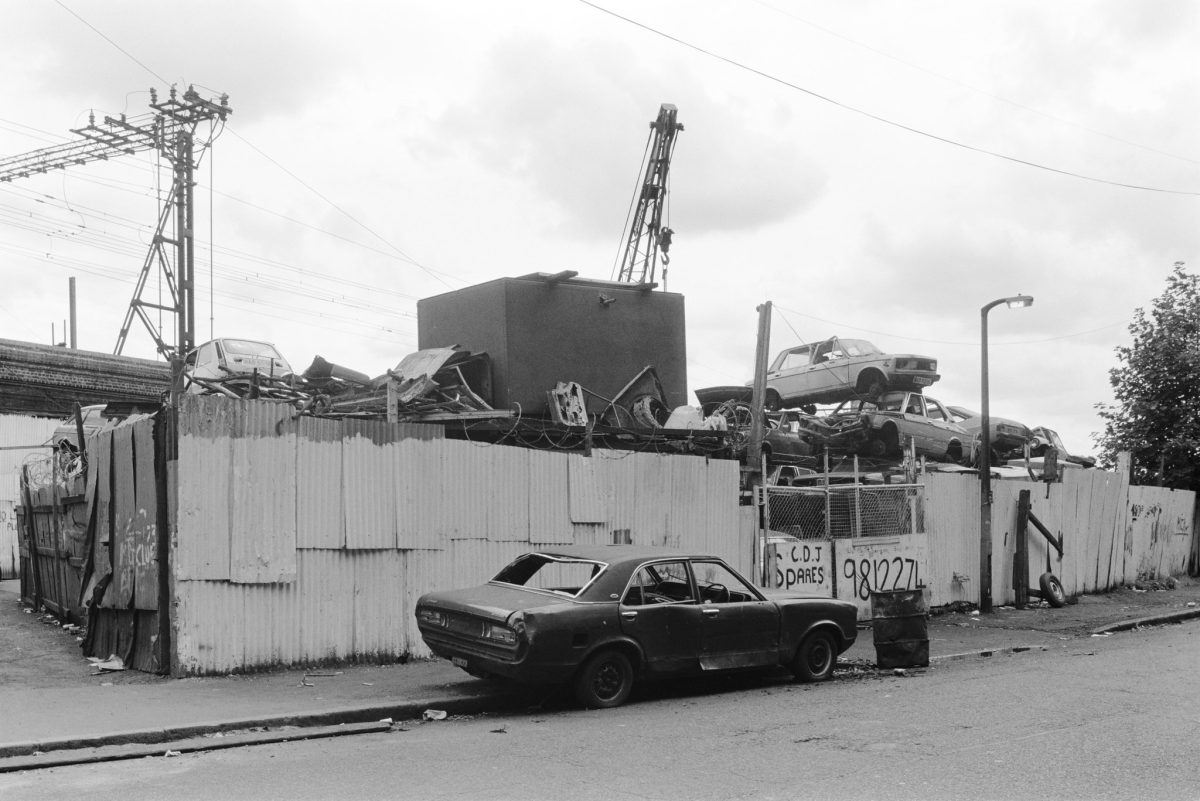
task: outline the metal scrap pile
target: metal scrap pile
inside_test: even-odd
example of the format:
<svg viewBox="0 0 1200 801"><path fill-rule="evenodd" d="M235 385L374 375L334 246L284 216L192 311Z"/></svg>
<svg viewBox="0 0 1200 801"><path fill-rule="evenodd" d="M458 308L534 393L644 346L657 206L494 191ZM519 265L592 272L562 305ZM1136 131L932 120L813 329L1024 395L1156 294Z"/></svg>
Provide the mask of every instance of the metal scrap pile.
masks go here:
<svg viewBox="0 0 1200 801"><path fill-rule="evenodd" d="M400 420L435 419L443 415L462 416L469 413L491 413L487 416L508 416L507 412L494 410L483 396L490 394L490 361L488 356L454 348L432 348L408 354L396 367L359 390L331 399L328 409L330 413L346 415L387 415Z"/></svg>

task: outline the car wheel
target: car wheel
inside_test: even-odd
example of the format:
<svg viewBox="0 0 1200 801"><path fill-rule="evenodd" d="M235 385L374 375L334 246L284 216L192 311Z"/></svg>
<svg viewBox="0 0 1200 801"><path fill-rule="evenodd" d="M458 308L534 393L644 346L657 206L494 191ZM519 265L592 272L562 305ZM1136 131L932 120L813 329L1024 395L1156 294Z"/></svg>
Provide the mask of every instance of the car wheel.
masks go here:
<svg viewBox="0 0 1200 801"><path fill-rule="evenodd" d="M799 681L810 682L825 681L831 677L836 664L837 648L833 634L827 630L819 630L811 633L802 641L797 651L792 668L795 676Z"/></svg>
<svg viewBox="0 0 1200 801"><path fill-rule="evenodd" d="M611 649L601 651L589 658L575 678L575 694L580 703L589 708L609 708L618 706L626 701L631 692L634 678L633 668L628 658L619 651Z"/></svg>
<svg viewBox="0 0 1200 801"><path fill-rule="evenodd" d="M887 455L887 443L878 434L874 434L867 442L864 449L865 455L871 458L881 458Z"/></svg>
<svg viewBox="0 0 1200 801"><path fill-rule="evenodd" d="M1060 608L1066 605L1066 596L1060 581L1051 572L1046 572L1041 575L1039 579L1039 583L1042 593L1042 597L1051 604L1051 607Z"/></svg>
<svg viewBox="0 0 1200 801"><path fill-rule="evenodd" d="M880 374L872 372L872 373L860 376L858 383L857 391L859 394L868 398L875 398L882 394L886 388L886 382Z"/></svg>
<svg viewBox="0 0 1200 801"><path fill-rule="evenodd" d="M778 393L773 390L767 392L764 405L766 410L774 412L779 411L782 407L782 402Z"/></svg>

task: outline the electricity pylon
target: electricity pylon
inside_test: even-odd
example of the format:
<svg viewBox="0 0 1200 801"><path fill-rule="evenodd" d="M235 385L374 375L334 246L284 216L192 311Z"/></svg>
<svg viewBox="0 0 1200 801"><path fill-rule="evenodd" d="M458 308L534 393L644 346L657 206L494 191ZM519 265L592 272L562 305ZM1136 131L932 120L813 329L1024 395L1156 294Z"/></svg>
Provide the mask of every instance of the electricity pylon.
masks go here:
<svg viewBox="0 0 1200 801"><path fill-rule="evenodd" d="M53 170L155 149L172 166L173 182L160 210L157 226L113 352L121 354L135 315L146 325L159 353L168 358L174 353L184 354L195 346L194 271L194 173L204 149L211 145L211 139L199 143L197 155L196 129L202 122L224 121L231 112L226 94L215 102L201 97L191 86L180 97L172 86L168 100L159 103L155 89L150 89L152 113L129 119L123 114L116 118L108 116L98 126L92 113L87 126L72 130L80 139L0 160L0 181L7 181ZM171 306L142 299L150 272L156 266L170 292ZM155 309L176 315L176 344L167 343L146 309ZM173 220L173 236L168 227ZM170 251L174 250L173 265Z"/></svg>

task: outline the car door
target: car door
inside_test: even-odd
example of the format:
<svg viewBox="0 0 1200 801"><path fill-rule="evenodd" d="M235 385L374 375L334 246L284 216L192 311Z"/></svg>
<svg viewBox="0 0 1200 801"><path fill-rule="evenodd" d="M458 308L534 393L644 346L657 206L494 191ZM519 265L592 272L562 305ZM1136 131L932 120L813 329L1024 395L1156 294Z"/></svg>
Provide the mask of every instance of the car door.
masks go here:
<svg viewBox="0 0 1200 801"><path fill-rule="evenodd" d="M216 343L211 341L202 345L197 349L192 373L195 377L203 379L214 379L223 377L224 373L220 369Z"/></svg>
<svg viewBox="0 0 1200 801"><path fill-rule="evenodd" d="M906 393L902 413L903 424L901 430L902 435L912 437L917 453L925 455L940 455L941 451L932 433L926 416L925 399L919 393Z"/></svg>
<svg viewBox="0 0 1200 801"><path fill-rule="evenodd" d="M773 665L779 661L779 610L775 603L766 600L742 577L722 562L715 559L692 559L692 566L700 602L701 625L700 668L707 671Z"/></svg>
<svg viewBox="0 0 1200 801"><path fill-rule="evenodd" d="M961 427L954 423L951 415L945 406L933 398L925 398L926 412L926 417L933 440L938 450L938 455L946 455L953 440L958 438L963 449L968 449L971 443L962 441Z"/></svg>
<svg viewBox="0 0 1200 801"><path fill-rule="evenodd" d="M661 674L694 671L698 669L701 644L701 614L686 561L677 559L648 563L636 570L622 598L619 610L621 632L640 644L648 671Z"/></svg>
<svg viewBox="0 0 1200 801"><path fill-rule="evenodd" d="M780 354L767 372L767 382L784 400L805 395L812 391L812 370L813 346L807 345L789 349Z"/></svg>
<svg viewBox="0 0 1200 801"><path fill-rule="evenodd" d="M826 393L848 391L853 388L852 373L855 363L847 349L843 346L839 338L835 337L818 345L815 349L813 359L816 369L813 381L814 388L822 390Z"/></svg>

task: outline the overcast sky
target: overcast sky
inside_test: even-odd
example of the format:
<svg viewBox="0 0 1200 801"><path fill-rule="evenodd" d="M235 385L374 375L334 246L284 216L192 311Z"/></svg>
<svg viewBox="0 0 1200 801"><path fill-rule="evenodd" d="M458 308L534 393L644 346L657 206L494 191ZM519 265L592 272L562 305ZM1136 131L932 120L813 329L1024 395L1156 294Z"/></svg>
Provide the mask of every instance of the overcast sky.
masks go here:
<svg viewBox="0 0 1200 801"><path fill-rule="evenodd" d="M226 2L26 0L7 3L0 32L0 158L66 141L94 108L97 115L148 112L149 88L193 85L208 97L228 94L233 112L197 174L198 342L216 335L272 340L299 370L317 354L376 376L416 348L416 299L498 278L570 269L590 278L612 278L652 119L663 102L676 104L683 125L671 167L670 226L676 231L667 288L686 297L689 387L746 382L751 377L758 303L775 303L771 350L838 335L870 339L885 350L938 357L942 379L927 393L953 405L980 406L980 306L1019 292L1035 296L1033 308L990 313L991 413L1057 429L1072 452L1092 452L1096 403L1111 399L1108 376L1134 310L1161 293L1173 261L1198 269L1200 166L1200 27L1194 2L831 2L644 0L493 2ZM0 337L46 343L63 332L69 276L78 279L80 348L112 351L155 225L160 182L151 153L0 184ZM153 357L152 340L136 322L124 353Z"/></svg>

